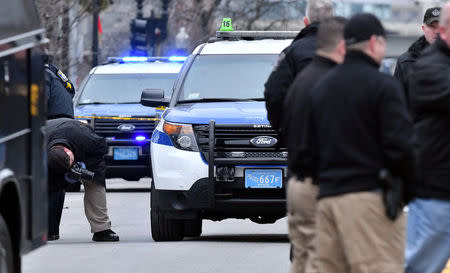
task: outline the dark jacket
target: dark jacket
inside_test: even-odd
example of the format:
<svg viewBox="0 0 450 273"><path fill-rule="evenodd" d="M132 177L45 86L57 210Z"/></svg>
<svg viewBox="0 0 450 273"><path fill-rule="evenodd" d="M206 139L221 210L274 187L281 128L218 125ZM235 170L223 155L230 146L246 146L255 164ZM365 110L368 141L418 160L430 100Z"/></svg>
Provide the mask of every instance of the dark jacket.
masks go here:
<svg viewBox="0 0 450 273"><path fill-rule="evenodd" d="M398 58L396 68L394 73L394 77L399 80L402 84L404 89L406 101L409 109L410 107L410 95L408 90L409 88L408 80L408 76L411 71L413 65L419 57L424 49L430 45L426 40L424 36L421 37L411 45L407 52L404 53Z"/></svg>
<svg viewBox="0 0 450 273"><path fill-rule="evenodd" d="M52 119L65 117L68 118L74 118L74 114L73 101L74 93L70 93L64 86L61 81L50 69L46 67L45 70L45 79L46 83L45 88L46 92L47 112L47 119Z"/></svg>
<svg viewBox="0 0 450 273"><path fill-rule="evenodd" d="M289 155L288 159L290 172L300 178L309 177L314 174L303 171L303 166L312 164L313 159L310 140L307 139L308 122L310 117L310 112L311 108L310 99L311 92L314 86L333 68L338 64L327 58L316 55L311 64L306 67L302 72L298 74L288 91L283 107L285 109L283 119L283 126L285 129L285 139ZM301 161L306 159L306 162Z"/></svg>
<svg viewBox="0 0 450 273"><path fill-rule="evenodd" d="M354 51L349 51L343 64L330 71L311 92L312 107L310 129L311 138L315 140L314 145L315 164L312 168L320 186L320 198L352 192L370 191L382 188L378 176L381 169L388 168L395 176L399 176L408 182L414 180L413 144L412 146L413 125L406 108L401 86L393 77L378 71L379 65L371 58L362 52Z"/></svg>
<svg viewBox="0 0 450 273"><path fill-rule="evenodd" d="M413 67L410 77L411 104L418 145L418 166L420 177L420 182L415 189L416 196L424 198L433 198L450 200L450 49L442 40L438 39L434 45L426 49Z"/></svg>
<svg viewBox="0 0 450 273"><path fill-rule="evenodd" d="M316 47L316 41L319 24L317 23L313 23L303 29L295 39L292 44L285 49L280 55L278 62L265 85L265 91L264 93L268 115L268 118L273 128L278 131L282 132L281 123L283 109L282 107L288 89L294 80L297 74L301 72L311 61L315 53Z"/></svg>
<svg viewBox="0 0 450 273"><path fill-rule="evenodd" d="M105 186L105 176L106 168L104 159L104 155L108 152L107 144L104 138L97 135L90 126L83 124L79 121L67 118L60 118L47 121L46 130L48 141L47 147L49 148L57 144L61 144L69 148L74 154L75 158L75 162L84 162L87 169L95 173L94 182L101 185Z"/></svg>

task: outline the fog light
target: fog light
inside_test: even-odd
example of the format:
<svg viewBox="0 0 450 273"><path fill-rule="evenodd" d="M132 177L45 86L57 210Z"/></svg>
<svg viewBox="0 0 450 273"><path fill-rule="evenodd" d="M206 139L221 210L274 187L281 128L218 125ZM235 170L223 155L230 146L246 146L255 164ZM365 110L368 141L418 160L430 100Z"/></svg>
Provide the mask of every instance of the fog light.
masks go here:
<svg viewBox="0 0 450 273"><path fill-rule="evenodd" d="M233 167L218 167L220 166L216 167L216 180L218 181L229 182L233 182L235 179L235 168Z"/></svg>
<svg viewBox="0 0 450 273"><path fill-rule="evenodd" d="M178 137L177 142L182 148L187 148L191 146L192 142L190 137L185 135L183 135Z"/></svg>

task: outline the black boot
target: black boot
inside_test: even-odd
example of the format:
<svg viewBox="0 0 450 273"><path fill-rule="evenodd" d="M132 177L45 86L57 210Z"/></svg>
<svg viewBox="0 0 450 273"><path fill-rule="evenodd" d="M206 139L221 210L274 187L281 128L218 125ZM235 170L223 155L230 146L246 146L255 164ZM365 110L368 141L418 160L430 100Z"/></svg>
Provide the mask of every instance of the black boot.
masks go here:
<svg viewBox="0 0 450 273"><path fill-rule="evenodd" d="M92 238L93 241L102 242L108 242L119 241L119 236L114 232L110 229L102 231L98 232L95 232Z"/></svg>

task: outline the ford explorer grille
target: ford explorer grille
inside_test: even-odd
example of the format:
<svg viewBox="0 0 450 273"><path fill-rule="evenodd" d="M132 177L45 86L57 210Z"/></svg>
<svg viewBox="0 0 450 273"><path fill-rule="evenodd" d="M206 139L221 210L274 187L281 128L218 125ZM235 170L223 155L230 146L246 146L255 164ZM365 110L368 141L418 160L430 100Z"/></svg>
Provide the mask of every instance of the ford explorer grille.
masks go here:
<svg viewBox="0 0 450 273"><path fill-rule="evenodd" d="M283 147L279 140L274 146L268 147L257 147L251 143L251 139L262 136L271 137L277 139L279 138L275 130L271 128L254 128L253 125L249 126L248 125L242 126L243 125L230 126L216 125L214 132L214 158L223 159L227 159L230 163L245 163L246 159L275 159L277 164L281 161L287 160L287 149ZM205 160L208 161L209 155L209 125L194 125L194 130L201 154Z"/></svg>

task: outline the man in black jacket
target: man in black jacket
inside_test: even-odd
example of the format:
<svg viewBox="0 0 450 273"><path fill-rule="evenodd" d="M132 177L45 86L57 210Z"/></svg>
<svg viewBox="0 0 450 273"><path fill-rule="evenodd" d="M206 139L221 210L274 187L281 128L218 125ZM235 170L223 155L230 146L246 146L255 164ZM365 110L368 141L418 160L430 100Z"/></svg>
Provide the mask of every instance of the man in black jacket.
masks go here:
<svg viewBox="0 0 450 273"><path fill-rule="evenodd" d="M407 232L406 273L437 273L442 271L450 256L450 147L449 143L450 135L450 1L442 10L439 32L439 37L435 43L424 51L413 67L409 79L411 95L411 106L415 127L417 141L418 169L420 176L420 183L416 184L414 188L415 198L409 205Z"/></svg>
<svg viewBox="0 0 450 273"><path fill-rule="evenodd" d="M93 181L83 181L85 190L84 199L85 214L90 224L94 241L118 241L119 237L111 230L111 223L107 213L105 181L105 175L106 169L104 157L108 150L104 138L96 135L91 127L81 123L76 120L65 118L60 118L47 121L46 130L48 137L48 163L50 188L56 191L65 187L64 175L68 173L75 162L81 162L85 163L87 169L95 173ZM48 208L55 211L49 211L49 239L59 239L59 223L61 218L62 208L63 204L59 203L58 206Z"/></svg>
<svg viewBox="0 0 450 273"><path fill-rule="evenodd" d="M344 26L347 20L341 17L332 17L321 21L317 37L317 50L312 62L298 75L289 89L283 106L285 110L283 120L285 131L285 139L289 154L289 169L292 175L288 182L287 189L287 201L289 236L293 247L291 273L319 272L314 258L315 254L315 245L313 241L315 234L315 224L316 202L319 190L317 184L311 180L312 173L302 173L302 163L296 160L303 157L296 155L311 155L310 146L305 137L309 118L310 102L309 97L313 87L333 68L344 60L346 50L343 35Z"/></svg>
<svg viewBox="0 0 450 273"><path fill-rule="evenodd" d="M280 55L278 62L265 85L265 90L264 94L266 102L266 106L270 123L273 128L282 134L282 128L281 124L283 111L282 107L288 89L294 80L297 74L301 72L311 61L314 55L316 48L316 38L320 20L333 16L333 3L329 0L309 0L306 9L306 16L304 20L306 27L298 34L293 43L284 50Z"/></svg>
<svg viewBox="0 0 450 273"><path fill-rule="evenodd" d="M408 50L398 58L397 65L394 74L394 76L402 83L405 93L406 100L408 107L410 102L409 98L408 85L408 75L410 72L412 66L418 58L423 50L431 44L435 43L439 29L440 7L434 7L426 10L423 21L422 29L425 34L412 44Z"/></svg>
<svg viewBox="0 0 450 273"><path fill-rule="evenodd" d="M345 27L344 36L347 47L345 62L328 73L311 92L311 116L308 131L309 138L313 140L313 160L302 168L305 173L313 173L320 187L317 214L317 264L321 273L373 272L396 273L403 271L405 219L403 212L395 221L390 221L385 212L382 194L383 185L378 177L381 169L386 168L406 181L411 181L413 172L413 146L411 142L413 127L406 108L401 86L393 77L379 72L379 68L386 51L385 31L380 21L374 15L363 13L352 17Z"/></svg>

